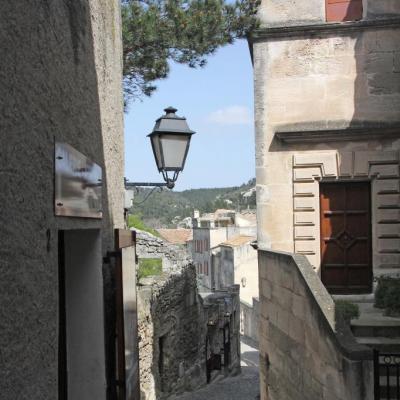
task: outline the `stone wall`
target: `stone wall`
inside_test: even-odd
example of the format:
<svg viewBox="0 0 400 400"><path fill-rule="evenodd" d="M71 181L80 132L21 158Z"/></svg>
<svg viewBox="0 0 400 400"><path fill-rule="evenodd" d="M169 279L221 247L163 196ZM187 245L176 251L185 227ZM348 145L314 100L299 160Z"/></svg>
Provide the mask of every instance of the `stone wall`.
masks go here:
<svg viewBox="0 0 400 400"><path fill-rule="evenodd" d="M348 327L335 323L335 313L334 302L304 256L260 250L259 255L260 297L260 329L259 334L260 354L261 400L296 400L301 399L314 400L373 400L373 372L372 351L356 343Z"/></svg>
<svg viewBox="0 0 400 400"><path fill-rule="evenodd" d="M259 12L259 16L261 20L262 26L272 27L283 26L316 24L325 22L326 12L326 0L310 0L306 1L300 0L263 0ZM366 20L372 20L377 18L398 17L400 13L400 3L396 0L363 0L363 18Z"/></svg>
<svg viewBox="0 0 400 400"><path fill-rule="evenodd" d="M141 280L138 292L139 359L142 400L159 400L168 398L175 394L193 390L206 384L208 379L213 379L222 372L211 370L208 378L206 354L220 354L223 347L223 336L221 331L226 322L230 322L231 357L222 374L236 374L240 369L239 334L239 303L238 288L234 287L222 292L205 293L200 296L197 290L196 273L194 266L190 264L173 273L167 273L160 277L148 278Z"/></svg>
<svg viewBox="0 0 400 400"><path fill-rule="evenodd" d="M191 256L188 250L184 246L174 245L168 243L162 239L147 232L135 229L137 242L136 249L138 258L158 258L162 259L163 271L167 273L175 272L181 270L181 268L191 263Z"/></svg>
<svg viewBox="0 0 400 400"><path fill-rule="evenodd" d="M0 331L0 384L3 398L55 399L58 395L59 287L58 234L60 230L93 229L102 232L102 255L113 248L113 227L123 228L123 117L120 4L118 0L69 0L35 1L21 0L1 2L0 9L0 65L0 117L1 135L0 158L1 209L0 262L0 294L2 327ZM54 217L54 145L56 141L68 143L100 165L103 170L103 220ZM107 288L111 279L110 270L104 268L105 304L109 304ZM99 309L104 306L100 300Z"/></svg>
<svg viewBox="0 0 400 400"><path fill-rule="evenodd" d="M138 296L139 335L139 351L140 357L139 361L141 382L142 400L148 400L163 399L176 392L189 391L206 383L204 351L206 331L206 326L197 294L195 273L193 265L189 265L179 273L166 277L156 279L148 285L139 287Z"/></svg>
<svg viewBox="0 0 400 400"><path fill-rule="evenodd" d="M399 17L398 4L391 1L364 1L367 15L360 23L332 24L325 23L324 11L325 1L296 2L300 5L294 8L292 0L263 0L260 12L265 24L253 41L255 93L256 155L258 242L263 247L306 255L317 271L320 266L319 183L336 180L362 180L371 181L373 260L374 275L396 273L400 267L400 257L394 249L400 246L398 237L399 221L397 210L400 204L399 191L399 174L400 76L397 72L400 54L400 22L393 17ZM298 135L295 141L285 140L292 134ZM309 139L315 134L314 140Z"/></svg>

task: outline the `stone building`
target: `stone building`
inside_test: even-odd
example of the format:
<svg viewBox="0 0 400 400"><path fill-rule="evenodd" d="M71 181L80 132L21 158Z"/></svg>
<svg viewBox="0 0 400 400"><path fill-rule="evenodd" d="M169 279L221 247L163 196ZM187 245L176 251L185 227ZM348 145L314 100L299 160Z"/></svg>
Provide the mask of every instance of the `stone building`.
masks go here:
<svg viewBox="0 0 400 400"><path fill-rule="evenodd" d="M218 247L219 253L215 258L215 287L218 289L222 287L227 287L233 284L237 284L241 286L240 293L240 299L251 304L253 297L258 297L258 270L257 253L251 244L255 239L255 237L243 235L239 235L221 243Z"/></svg>
<svg viewBox="0 0 400 400"><path fill-rule="evenodd" d="M240 235L254 236L256 233L256 218L255 213L247 211L240 213L230 210L219 209L213 213L205 214L200 217L198 211L194 220L193 235L193 241L191 245L192 257L196 268L200 283L204 288L208 290L218 286L218 282L214 281L219 271L215 271L215 264L213 260L213 249L223 242Z"/></svg>
<svg viewBox="0 0 400 400"><path fill-rule="evenodd" d="M374 277L395 274L400 271L399 205L400 95L400 2L388 0L314 0L310 1L262 0L259 12L261 25L250 40L254 69L255 101L257 202L260 290L260 349L262 358L261 399L296 398L368 399L372 395L368 372L368 354L346 352L341 348L332 314L334 305L326 290L333 294L372 294ZM288 378L288 367L279 362L284 347L293 356L285 355L297 379L288 379L287 393L278 393L278 379ZM350 371L346 377L341 370L343 362L368 374L358 386ZM299 366L295 361L296 347L300 355L321 354L308 367L311 377L304 373L305 359ZM328 346L320 342L318 335L330 337ZM315 281L310 269L319 275L324 286ZM296 253L294 260L275 251Z"/></svg>
<svg viewBox="0 0 400 400"><path fill-rule="evenodd" d="M116 280L112 264L103 263L103 257L115 249L114 228L124 228L123 205L123 118L120 1L83 0L25 1L3 1L0 6L0 92L0 136L1 229L0 290L1 317L0 342L0 377L1 397L5 399L63 399L67 397L73 399L105 399L116 394L115 337L115 308L113 286ZM74 193L85 192L69 200L72 207L78 196L85 208L82 212L92 211L95 218L62 215L66 211L61 200L55 201L55 194L66 185ZM78 157L83 163L68 175L55 166L61 159L59 143L71 158ZM102 171L101 180L86 186L82 185L84 173L95 170Z"/></svg>
<svg viewBox="0 0 400 400"><path fill-rule="evenodd" d="M257 251L251 246L255 239L253 236L240 235L232 238L222 243L212 250L213 255L212 259L213 263L212 272L214 273L213 280L215 289L225 288L235 284L240 285L240 326L241 334L250 338L257 342L258 338L258 305L259 289L258 262Z"/></svg>
<svg viewBox="0 0 400 400"><path fill-rule="evenodd" d="M400 3L388 0L356 0L340 2L328 0L299 1L275 0L263 0L260 9L262 28L253 36L252 45L254 62L257 178L258 198L258 239L261 246L306 255L331 293L371 293L373 276L398 272L400 267L399 209L400 87L399 63L400 57Z"/></svg>
<svg viewBox="0 0 400 400"><path fill-rule="evenodd" d="M153 236L140 232L137 241L137 251L140 258L157 257L163 259L163 271L161 275L140 279L138 295L140 378L142 400L161 400L186 391L192 391L207 384L220 375L232 375L240 373L239 307L239 288L236 284L222 291L198 293L196 271L191 262L181 250Z"/></svg>

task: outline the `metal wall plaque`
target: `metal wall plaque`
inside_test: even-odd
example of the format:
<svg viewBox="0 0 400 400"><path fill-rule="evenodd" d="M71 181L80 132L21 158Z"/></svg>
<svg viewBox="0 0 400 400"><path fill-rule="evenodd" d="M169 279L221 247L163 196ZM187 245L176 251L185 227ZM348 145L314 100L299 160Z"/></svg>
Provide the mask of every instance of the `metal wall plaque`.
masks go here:
<svg viewBox="0 0 400 400"><path fill-rule="evenodd" d="M98 218L102 218L102 170L100 166L87 158L87 157L66 143L55 143L55 215L60 216L77 217Z"/></svg>

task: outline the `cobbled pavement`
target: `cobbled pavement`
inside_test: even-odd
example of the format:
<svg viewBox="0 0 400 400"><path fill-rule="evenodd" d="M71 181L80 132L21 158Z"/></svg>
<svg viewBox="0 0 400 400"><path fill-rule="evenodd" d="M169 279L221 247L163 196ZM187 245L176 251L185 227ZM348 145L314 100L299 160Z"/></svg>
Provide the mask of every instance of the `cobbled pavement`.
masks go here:
<svg viewBox="0 0 400 400"><path fill-rule="evenodd" d="M241 345L242 369L241 374L234 377L227 378L214 382L199 390L194 392L186 393L175 398L175 400L255 400L259 398L259 371L258 350L247 342L246 343L242 340Z"/></svg>

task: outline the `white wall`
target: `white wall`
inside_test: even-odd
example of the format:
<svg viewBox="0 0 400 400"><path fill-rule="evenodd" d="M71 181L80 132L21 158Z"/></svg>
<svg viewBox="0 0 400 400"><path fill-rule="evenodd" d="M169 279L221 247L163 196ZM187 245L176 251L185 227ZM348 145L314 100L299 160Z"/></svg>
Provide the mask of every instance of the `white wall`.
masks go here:
<svg viewBox="0 0 400 400"><path fill-rule="evenodd" d="M259 296L258 267L258 262L257 251L252 248L249 243L234 248L234 283L240 285L240 299L245 301L250 304L252 304L252 299ZM245 281L245 287L242 283L242 277Z"/></svg>
<svg viewBox="0 0 400 400"><path fill-rule="evenodd" d="M105 399L105 357L103 303L101 236L100 230L71 230L65 232L65 291L66 325L67 370L68 378L68 398L75 399L89 400L94 399L98 400Z"/></svg>

